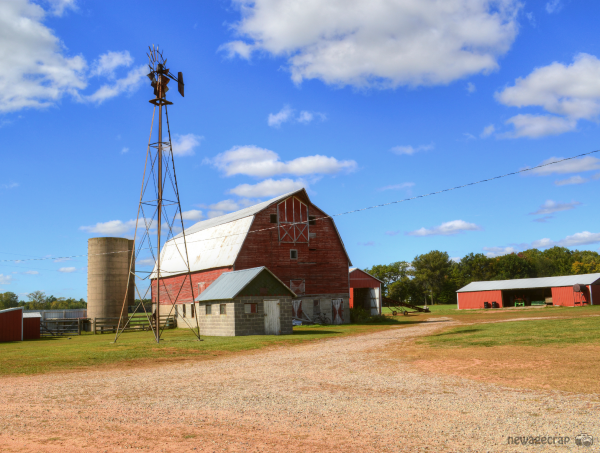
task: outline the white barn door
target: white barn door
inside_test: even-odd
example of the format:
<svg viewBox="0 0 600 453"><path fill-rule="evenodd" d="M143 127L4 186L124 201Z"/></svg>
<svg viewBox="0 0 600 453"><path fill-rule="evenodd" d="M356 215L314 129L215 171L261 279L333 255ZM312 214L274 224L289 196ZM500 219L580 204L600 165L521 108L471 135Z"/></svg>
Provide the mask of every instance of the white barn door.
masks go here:
<svg viewBox="0 0 600 453"><path fill-rule="evenodd" d="M370 313L373 317L373 315L378 315L379 313L379 298L376 292L376 288L369 288L370 309Z"/></svg>
<svg viewBox="0 0 600 453"><path fill-rule="evenodd" d="M264 300L265 322L265 335L281 335L280 312L280 304L279 300Z"/></svg>
<svg viewBox="0 0 600 453"><path fill-rule="evenodd" d="M343 299L333 299L332 302L332 320L333 324L342 324L343 322Z"/></svg>

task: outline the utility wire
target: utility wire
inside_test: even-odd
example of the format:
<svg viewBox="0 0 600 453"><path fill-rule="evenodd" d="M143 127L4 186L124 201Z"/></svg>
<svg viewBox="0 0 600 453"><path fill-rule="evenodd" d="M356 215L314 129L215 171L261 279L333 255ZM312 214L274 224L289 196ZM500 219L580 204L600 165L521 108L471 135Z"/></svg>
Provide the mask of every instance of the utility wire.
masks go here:
<svg viewBox="0 0 600 453"><path fill-rule="evenodd" d="M600 149L535 166L493 177L461 185L429 193L390 202L357 209L336 214L321 217L311 220L322 220L374 209L402 203L414 200L444 193L512 176L532 171L538 169L586 156L600 152ZM95 256L120 253L128 253L131 251L120 251L100 253L92 255L85 254L62 257L55 257L33 258L17 260L0 260L0 262L14 262L39 261L52 259L53 260L61 260L91 256ZM278 228L278 226L272 227L240 233L235 233L225 236L196 240L187 241L187 243L199 242L212 240L231 237L231 236L248 234L261 232ZM292 225L295 223L290 223L287 225ZM165 246L169 245L167 241Z"/></svg>

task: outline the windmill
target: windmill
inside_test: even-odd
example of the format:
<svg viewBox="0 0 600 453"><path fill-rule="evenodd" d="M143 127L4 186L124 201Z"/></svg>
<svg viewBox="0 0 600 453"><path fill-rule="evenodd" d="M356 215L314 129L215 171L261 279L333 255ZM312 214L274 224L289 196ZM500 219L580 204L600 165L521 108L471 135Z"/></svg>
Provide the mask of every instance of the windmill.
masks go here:
<svg viewBox="0 0 600 453"><path fill-rule="evenodd" d="M176 82L180 95L184 97L184 85L182 71L175 77L167 67L167 60L157 46L149 46L149 78L156 97L149 101L154 106L136 222L134 241L134 248L129 269L129 280L134 279L135 283L134 287L139 301L130 316L127 309L128 297L126 293L115 338L115 343L121 334L131 323L133 314L142 308L154 335L155 341L159 343L166 324L170 318L177 303L181 303L185 296L193 302L194 294L182 213L177 182L168 114L168 106L174 104L166 99L170 81ZM177 273L184 271L184 277L179 287L167 287L163 281L166 272L161 266L161 256L166 252L160 248L174 237L179 227L184 241L170 241L169 246L169 253L178 253L181 259L182 268ZM144 260L155 263L152 272L136 271L135 262L140 260L140 256L149 256ZM143 303L151 290L155 313L148 313ZM195 318L196 326L189 324L186 318L182 318L200 340L200 329L197 315ZM158 110L158 128L156 141L153 142L153 130ZM161 314L161 303L171 306L168 314ZM166 122L167 137L163 138L163 115ZM148 286L144 292L143 285Z"/></svg>

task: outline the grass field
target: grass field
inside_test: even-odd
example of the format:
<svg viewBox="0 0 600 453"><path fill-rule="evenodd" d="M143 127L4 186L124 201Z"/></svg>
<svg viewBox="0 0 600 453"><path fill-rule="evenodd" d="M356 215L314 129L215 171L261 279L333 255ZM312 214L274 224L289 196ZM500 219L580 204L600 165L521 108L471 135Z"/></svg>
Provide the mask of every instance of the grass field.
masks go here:
<svg viewBox="0 0 600 453"><path fill-rule="evenodd" d="M399 351L399 355L411 361L420 369L436 373L440 372L515 387L553 389L586 393L600 393L600 329L600 306L576 307L555 307L526 309L488 310L475 310L459 311L448 306L436 306L428 317L447 316L463 324L415 341L413 345Z"/></svg>
<svg viewBox="0 0 600 453"><path fill-rule="evenodd" d="M294 327L294 335L276 336L209 337L204 336L200 343L188 329L165 330L160 344L155 343L151 332L124 332L115 344L113 334L94 335L88 334L79 336L52 338L21 342L0 343L0 375L31 374L105 366L143 366L153 363L169 361L199 360L240 352L281 345L293 345L308 341L313 341L350 335L357 335L377 331L395 326L406 326L416 323L414 319L402 319L389 319L386 323L369 325L305 326Z"/></svg>

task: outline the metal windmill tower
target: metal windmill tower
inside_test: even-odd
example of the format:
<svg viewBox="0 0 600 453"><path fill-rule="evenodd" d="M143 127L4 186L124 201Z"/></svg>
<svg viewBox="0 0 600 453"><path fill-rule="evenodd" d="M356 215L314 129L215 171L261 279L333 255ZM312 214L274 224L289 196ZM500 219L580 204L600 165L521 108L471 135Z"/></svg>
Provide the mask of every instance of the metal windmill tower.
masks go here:
<svg viewBox="0 0 600 453"><path fill-rule="evenodd" d="M129 268L129 280L134 279L136 294L140 301L132 312L136 313L141 305L152 329L156 342L159 343L166 324L164 321L170 317L177 302L182 302L181 291L189 285L189 293L193 299L193 288L188 255L186 239L176 176L168 114L168 106L174 104L166 99L166 94L169 90L168 85L170 81L176 82L179 93L184 97L184 83L181 71L176 78L167 67L167 60L157 46L152 45L148 54L150 71L148 75L156 97L149 101L154 106L139 204L134 239L135 248ZM187 271L180 287L166 287L163 278L171 272L161 267L161 257L169 248L168 253L179 253L182 265ZM136 271L135 262L141 254L150 255L155 268L144 277L144 272ZM132 316L127 314L127 304L128 298L126 294L115 339L130 325ZM154 313L148 313L143 303L148 294L151 290L156 307ZM169 246L161 250L162 246L175 237L174 229L181 228L183 240L169 242ZM195 316L196 326L191 326L184 317L182 318L200 340L200 329L197 316ZM172 307L167 315L161 314L161 300ZM156 141L153 142L153 129L158 109L158 128ZM163 138L163 116L166 121L167 137ZM149 279L150 284L143 294L139 287L146 284ZM176 273L181 273L181 268Z"/></svg>

